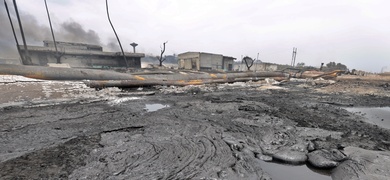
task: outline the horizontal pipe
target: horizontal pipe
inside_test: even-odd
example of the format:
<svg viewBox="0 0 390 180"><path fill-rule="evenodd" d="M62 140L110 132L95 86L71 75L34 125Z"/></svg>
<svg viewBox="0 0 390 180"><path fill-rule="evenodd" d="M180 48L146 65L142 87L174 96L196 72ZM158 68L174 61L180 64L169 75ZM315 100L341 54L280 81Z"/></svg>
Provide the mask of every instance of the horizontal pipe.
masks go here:
<svg viewBox="0 0 390 180"><path fill-rule="evenodd" d="M0 75L18 75L30 78L40 79L47 80L109 80L113 79L120 80L126 80L137 79L137 77L130 74L121 73L101 70L83 69L64 68L56 67L31 66L17 65L5 64L0 66Z"/></svg>
<svg viewBox="0 0 390 180"><path fill-rule="evenodd" d="M97 81L84 81L84 82L88 87L95 88L115 87L119 87L126 88L130 87L151 86L161 85L172 86L181 86L194 85L198 85L216 83L224 83L233 82L233 80L223 79L200 79L196 80L169 80L165 81L157 80L145 80L147 81L139 80L119 80Z"/></svg>
<svg viewBox="0 0 390 180"><path fill-rule="evenodd" d="M173 74L150 74L138 75L146 79L150 79L169 80L183 80L204 79L225 79L240 78L251 77L255 78L257 77L261 78L268 77L285 77L289 76L284 73L280 72L249 72L227 73L200 73L184 72L180 71L180 72Z"/></svg>
<svg viewBox="0 0 390 180"><path fill-rule="evenodd" d="M377 82L386 83L390 83L390 76L372 75L364 76L350 75L346 75L344 76L339 76L335 79L341 81L360 81Z"/></svg>
<svg viewBox="0 0 390 180"><path fill-rule="evenodd" d="M193 72L173 71L173 73L157 72L151 74L149 73L139 73L129 74L110 71L87 69L79 69L54 67L32 66L10 65L2 65L0 68L0 74L7 75L19 75L31 78L49 80L90 80L84 83L93 88L114 87L134 87L160 85L173 85L177 86L196 85L215 83L224 83L240 81L260 80L271 77L274 78L286 78L286 74L279 72L250 72L228 73L217 73Z"/></svg>
<svg viewBox="0 0 390 180"><path fill-rule="evenodd" d="M48 80L153 80L168 81L183 80L190 81L188 80L209 79L221 79L244 78L249 77L253 78L276 77L286 77L286 74L279 72L250 72L228 73L198 73L177 71L174 73L166 74L168 73L148 74L141 74L139 73L129 74L103 70L85 69L61 68L57 67L29 66L17 65L0 65L0 74L11 75L19 75L31 78L41 79Z"/></svg>
<svg viewBox="0 0 390 180"><path fill-rule="evenodd" d="M151 86L161 85L170 86L177 86L198 85L206 84L219 83L226 83L239 82L254 81L263 80L267 78L265 77L245 77L244 78L240 78L218 79L204 79L182 80L119 80L97 81L84 81L84 82L88 87L95 88L117 87L126 88L130 87ZM280 80L282 80L287 79L287 78L274 77Z"/></svg>

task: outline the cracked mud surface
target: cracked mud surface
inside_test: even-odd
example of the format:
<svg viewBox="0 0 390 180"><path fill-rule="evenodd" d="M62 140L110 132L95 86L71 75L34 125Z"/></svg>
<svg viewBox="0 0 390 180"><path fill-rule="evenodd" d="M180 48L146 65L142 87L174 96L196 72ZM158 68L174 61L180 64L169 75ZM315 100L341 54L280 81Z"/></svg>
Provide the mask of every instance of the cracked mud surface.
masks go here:
<svg viewBox="0 0 390 180"><path fill-rule="evenodd" d="M0 179L213 179L272 179L272 176L262 169L260 161L275 161L292 164L312 163L322 168L339 166L332 179L352 178L361 175L356 169L343 169L344 164L353 164L359 156L351 152L350 147L345 154L342 149L349 146L367 150L371 153L380 151L386 158L390 149L390 130L366 123L358 116L343 109L348 106L389 107L390 103L389 91L378 86L373 87L380 90L381 94L349 94L310 85L306 86L288 84L282 89L259 90L258 86L204 86L187 88L182 91L161 89L155 95L136 98L117 96L115 100L109 98L86 102L82 100L42 106L8 106L0 109ZM170 106L151 112L145 111L145 104L161 104ZM385 165L390 166L388 161L384 161Z"/></svg>

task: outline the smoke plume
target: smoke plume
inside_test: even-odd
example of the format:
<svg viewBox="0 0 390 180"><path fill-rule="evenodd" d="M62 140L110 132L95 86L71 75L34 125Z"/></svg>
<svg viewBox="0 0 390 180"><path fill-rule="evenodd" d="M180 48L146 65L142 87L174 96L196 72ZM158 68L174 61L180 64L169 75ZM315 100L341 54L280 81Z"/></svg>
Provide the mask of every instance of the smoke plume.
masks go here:
<svg viewBox="0 0 390 180"><path fill-rule="evenodd" d="M116 38L110 38L108 43L107 46L108 50L111 51L120 51L120 47Z"/></svg>
<svg viewBox="0 0 390 180"><path fill-rule="evenodd" d="M17 55L16 45L15 41L13 37L11 28L9 24L10 24L8 19L5 7L3 3L0 3L0 22L1 26L0 35L0 57L6 57L13 56Z"/></svg>
<svg viewBox="0 0 390 180"><path fill-rule="evenodd" d="M67 41L78 42L96 44L100 44L100 38L96 32L92 30L90 30L86 31L79 23L73 21L69 21L61 24L61 30L59 36L59 38L63 39Z"/></svg>
<svg viewBox="0 0 390 180"><path fill-rule="evenodd" d="M54 33L57 41L73 42L93 44L99 45L101 44L99 35L95 31L91 30L85 30L82 25L72 20L61 23L61 24L59 29L54 29ZM44 22L48 26L42 25L37 21L35 17L30 14L26 13L19 9L20 14L24 32L26 39L28 45L33 45L42 46L44 40L52 40L51 32L50 31L48 21ZM0 57L10 57L17 58L18 56L15 39L14 38L4 3L0 3L0 22L1 26L0 35ZM8 3L8 6L16 33L20 45L22 45L22 39L20 35L20 31L14 9L12 4Z"/></svg>

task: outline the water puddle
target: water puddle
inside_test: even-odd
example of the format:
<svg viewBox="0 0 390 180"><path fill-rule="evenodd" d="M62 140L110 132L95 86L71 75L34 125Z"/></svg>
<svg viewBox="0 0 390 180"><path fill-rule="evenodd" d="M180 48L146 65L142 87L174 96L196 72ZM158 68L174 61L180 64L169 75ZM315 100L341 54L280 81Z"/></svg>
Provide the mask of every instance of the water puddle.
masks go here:
<svg viewBox="0 0 390 180"><path fill-rule="evenodd" d="M370 123L377 125L384 128L390 129L390 107L373 107L375 108L369 107L356 107L352 108L344 108L350 112L352 112L362 116L365 117L365 120Z"/></svg>
<svg viewBox="0 0 390 180"><path fill-rule="evenodd" d="M259 160L260 166L263 170L264 171L269 174L272 179L273 180L327 180L332 180L331 176L330 175L330 170L321 170L315 169L309 166L304 164L302 165L295 165L283 164L271 162L267 162Z"/></svg>
<svg viewBox="0 0 390 180"><path fill-rule="evenodd" d="M163 108L170 107L169 105L157 104L145 104L145 108L147 112L151 112L159 110Z"/></svg>

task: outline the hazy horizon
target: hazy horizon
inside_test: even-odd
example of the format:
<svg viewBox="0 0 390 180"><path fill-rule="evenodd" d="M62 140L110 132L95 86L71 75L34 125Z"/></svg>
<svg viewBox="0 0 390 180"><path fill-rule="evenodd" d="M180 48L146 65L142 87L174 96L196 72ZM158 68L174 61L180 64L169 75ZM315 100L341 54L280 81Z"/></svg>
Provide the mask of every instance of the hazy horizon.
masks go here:
<svg viewBox="0 0 390 180"><path fill-rule="evenodd" d="M340 1L280 0L276 1L268 0L216 0L212 1L202 0L193 1L189 0L153 0L145 1L139 0L129 1L120 0L109 2L110 16L123 45L125 51L132 51L130 43L134 42L138 43L137 52L157 55L163 42L168 41L166 48L166 54L178 54L189 51L197 51L221 54L239 59L243 56L249 56L255 58L259 52L259 59L265 62L284 64L291 64L292 48L297 47L297 56L296 63L301 62L311 66L318 66L322 63L335 62L345 64L351 69L357 69L372 72L380 72L383 66L390 66L390 54L388 50L390 43L389 25L390 15L387 9L390 3L382 0L361 1L346 0ZM107 18L104 0L95 1L89 0L78 1L74 0L47 0L57 40L62 41L82 42L102 45L105 49L118 51L118 45ZM51 36L44 1L17 0L28 44L35 45L43 45L42 40L51 40ZM3 25L0 32L0 56L16 53L15 43L3 3L0 3L0 21ZM8 0L8 4L16 27L17 23L14 13L12 1Z"/></svg>

